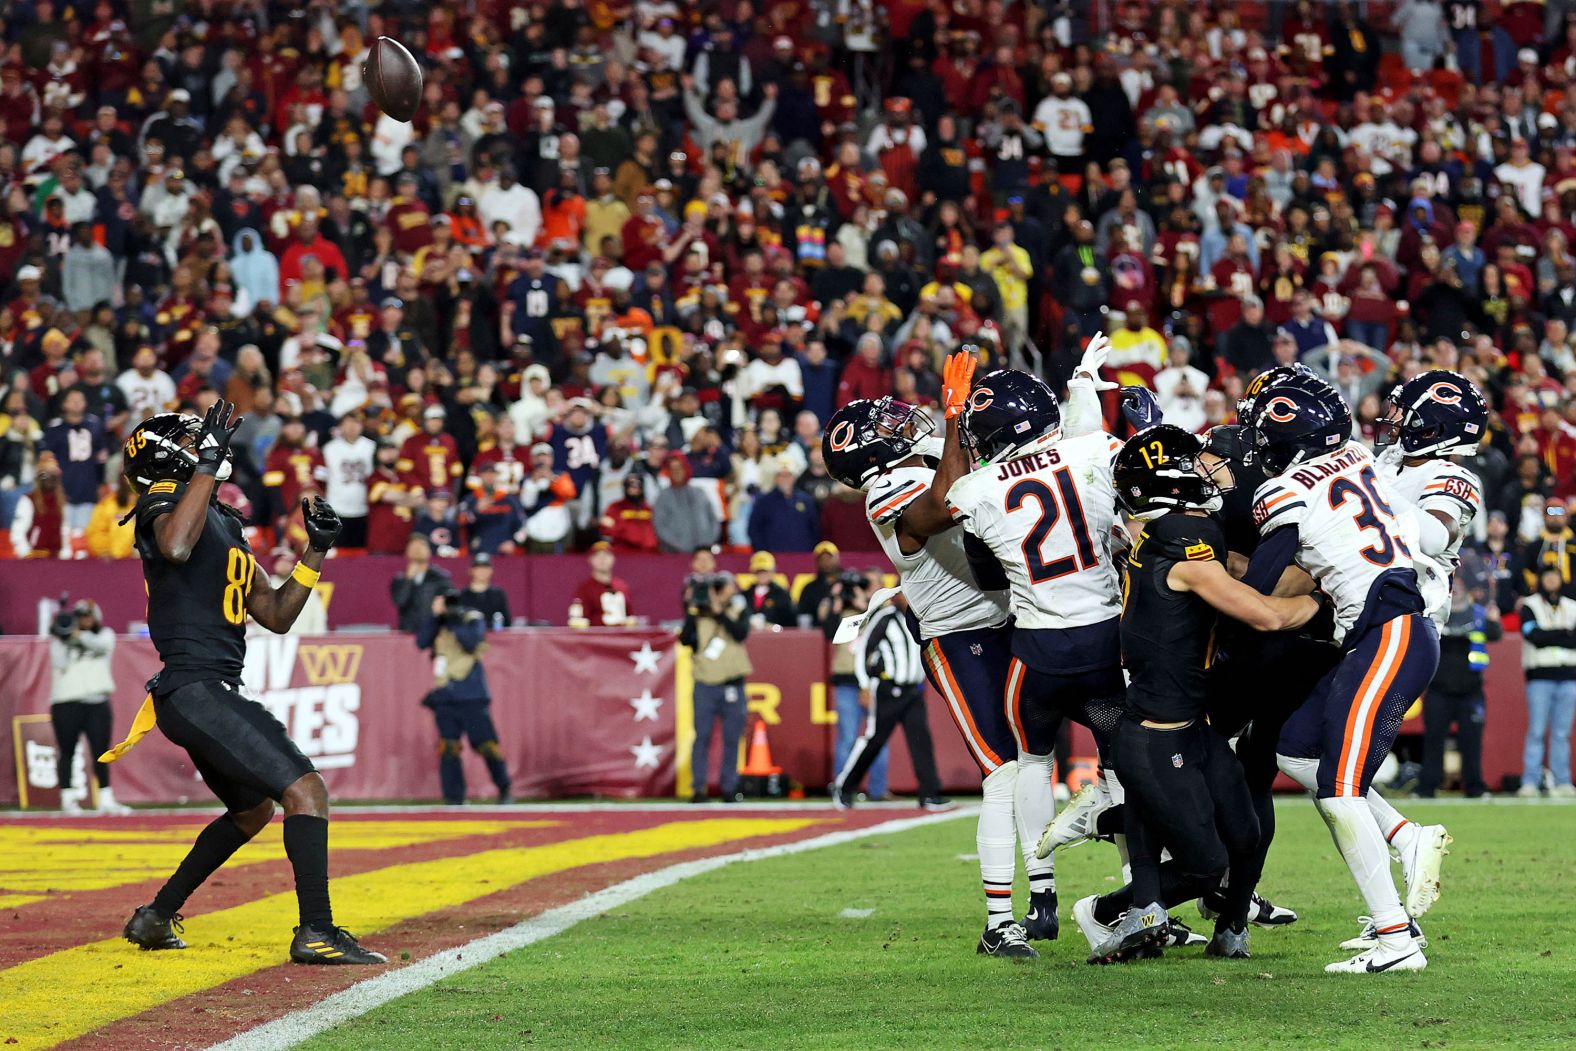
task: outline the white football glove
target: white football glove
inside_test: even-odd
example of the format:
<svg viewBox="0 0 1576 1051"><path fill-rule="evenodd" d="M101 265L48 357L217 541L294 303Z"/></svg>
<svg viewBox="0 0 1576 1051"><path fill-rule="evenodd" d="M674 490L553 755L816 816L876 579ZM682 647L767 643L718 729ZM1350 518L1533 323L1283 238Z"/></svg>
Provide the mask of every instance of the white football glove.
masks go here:
<svg viewBox="0 0 1576 1051"><path fill-rule="evenodd" d="M1086 377L1093 382L1094 388L1097 392L1119 389L1120 384L1102 378L1100 370L1104 367L1110 351L1109 339L1101 332L1097 332L1092 336L1074 373L1073 378Z"/></svg>

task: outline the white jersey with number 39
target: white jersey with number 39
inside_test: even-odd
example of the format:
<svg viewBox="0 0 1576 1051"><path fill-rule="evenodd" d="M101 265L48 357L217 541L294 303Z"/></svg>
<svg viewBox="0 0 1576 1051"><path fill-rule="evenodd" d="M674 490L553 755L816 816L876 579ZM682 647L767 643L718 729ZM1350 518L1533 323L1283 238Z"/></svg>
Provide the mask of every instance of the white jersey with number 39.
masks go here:
<svg viewBox="0 0 1576 1051"><path fill-rule="evenodd" d="M1389 446L1378 458L1378 477L1399 499L1415 509L1419 515L1434 513L1453 523L1454 538L1443 551L1432 556L1417 552L1424 598L1429 614L1441 628L1450 611L1451 578L1459 563L1459 552L1471 523L1482 507L1481 485L1473 472L1456 461L1437 457L1414 465L1404 464L1399 446Z"/></svg>
<svg viewBox="0 0 1576 1051"><path fill-rule="evenodd" d="M1020 629L1064 629L1102 623L1121 615L1119 575L1111 551L1111 535L1118 520L1110 461L1123 443L1103 431L1063 439L1046 448L976 470L955 483L947 495L948 508L967 530L986 544L1004 568L1011 585L1011 608Z"/></svg>
<svg viewBox="0 0 1576 1051"><path fill-rule="evenodd" d="M1252 513L1263 537L1287 526L1296 526L1300 540L1296 560L1335 604L1335 641L1339 643L1361 616L1377 578L1392 570L1415 569L1413 554L1417 549L1417 527L1412 509L1397 499L1377 473L1374 457L1366 447L1351 442L1339 450L1307 461L1261 485L1256 494Z"/></svg>

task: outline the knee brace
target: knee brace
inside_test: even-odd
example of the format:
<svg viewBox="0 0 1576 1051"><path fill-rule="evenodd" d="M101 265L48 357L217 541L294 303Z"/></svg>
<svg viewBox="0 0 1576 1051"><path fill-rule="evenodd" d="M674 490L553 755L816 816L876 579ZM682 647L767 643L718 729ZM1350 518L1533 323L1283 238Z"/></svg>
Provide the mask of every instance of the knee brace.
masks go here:
<svg viewBox="0 0 1576 1051"><path fill-rule="evenodd" d="M477 747L477 751L485 758L489 760L500 760L503 758L499 743L495 740L490 740L483 743Z"/></svg>
<svg viewBox="0 0 1576 1051"><path fill-rule="evenodd" d="M462 742L458 739L441 739L439 746L439 755L445 758L452 757L457 758L462 755Z"/></svg>

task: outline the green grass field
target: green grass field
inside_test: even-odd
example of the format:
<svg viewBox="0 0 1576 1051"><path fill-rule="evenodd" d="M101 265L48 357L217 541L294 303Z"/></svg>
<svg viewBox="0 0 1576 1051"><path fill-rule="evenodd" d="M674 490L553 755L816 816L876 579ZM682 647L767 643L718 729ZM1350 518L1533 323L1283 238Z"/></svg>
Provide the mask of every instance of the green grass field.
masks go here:
<svg viewBox="0 0 1576 1051"><path fill-rule="evenodd" d="M1254 1047L1361 1047L1576 1046L1576 947L1568 916L1576 864L1576 806L1406 804L1410 817L1446 823L1457 839L1445 869L1444 896L1425 920L1431 967L1420 975L1326 976L1321 966L1342 956L1337 942L1355 933L1360 901L1312 805L1291 798L1281 804L1278 836L1261 889L1302 916L1292 928L1254 932L1252 961L1210 961L1197 950L1174 950L1159 962L1092 968L1069 910L1077 897L1114 886L1115 851L1100 843L1076 848L1058 859L1063 940L1041 945L1042 960L1020 964L977 957L973 949L982 921L974 851L971 817L768 861L733 865L673 887L385 1007L314 1040L314 1048L677 1048ZM842 918L849 909L874 909L867 919ZM1177 913L1203 926L1189 905Z"/></svg>

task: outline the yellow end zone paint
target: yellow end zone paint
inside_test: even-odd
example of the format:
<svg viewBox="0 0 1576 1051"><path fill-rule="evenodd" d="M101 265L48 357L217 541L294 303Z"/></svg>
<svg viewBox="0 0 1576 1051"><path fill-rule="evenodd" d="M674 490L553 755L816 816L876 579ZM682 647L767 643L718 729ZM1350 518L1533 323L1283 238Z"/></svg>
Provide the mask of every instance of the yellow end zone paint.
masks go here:
<svg viewBox="0 0 1576 1051"><path fill-rule="evenodd" d="M197 993L286 961L290 930L297 920L294 893L283 893L188 920L184 937L190 946L186 951L143 952L117 937L65 950L0 971L0 1038L19 1051L46 1048L180 997ZM676 851L718 846L743 839L798 831L824 821L816 818L723 818L675 822L633 831L586 837L532 847L494 849L463 856L391 866L333 881L336 921L363 937L424 913L457 906L531 880L591 864L655 856ZM372 947L397 953L399 947L368 939ZM119 927L125 916L105 917L105 928Z"/></svg>
<svg viewBox="0 0 1576 1051"><path fill-rule="evenodd" d="M144 828L82 828L74 823L0 826L0 906L22 904L8 899L7 895L52 892L90 891L165 877L176 868L205 822ZM560 825L557 820L498 821L490 820L435 821L335 821L331 831L331 850L384 850L473 836L492 835L517 829ZM284 858L281 821L275 820L231 860L231 866Z"/></svg>

